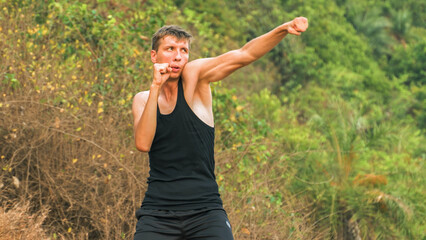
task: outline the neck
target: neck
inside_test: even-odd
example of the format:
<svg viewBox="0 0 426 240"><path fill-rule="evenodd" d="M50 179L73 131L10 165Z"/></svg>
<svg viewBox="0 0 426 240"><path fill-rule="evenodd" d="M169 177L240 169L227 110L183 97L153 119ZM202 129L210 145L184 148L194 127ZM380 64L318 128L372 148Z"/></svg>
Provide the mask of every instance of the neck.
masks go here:
<svg viewBox="0 0 426 240"><path fill-rule="evenodd" d="M167 101L175 99L173 97L177 95L178 89L178 84L179 78L177 79L168 79L164 84L162 88L162 92L166 100Z"/></svg>

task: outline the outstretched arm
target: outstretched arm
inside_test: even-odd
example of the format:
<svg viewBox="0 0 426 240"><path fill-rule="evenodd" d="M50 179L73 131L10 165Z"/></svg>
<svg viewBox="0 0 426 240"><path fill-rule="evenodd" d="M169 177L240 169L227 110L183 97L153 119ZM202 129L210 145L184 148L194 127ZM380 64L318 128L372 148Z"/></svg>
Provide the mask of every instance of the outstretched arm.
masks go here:
<svg viewBox="0 0 426 240"><path fill-rule="evenodd" d="M242 48L228 52L217 57L201 59L196 60L188 64L193 66L193 69L198 69L198 77L199 81L213 82L221 80L229 75L236 70L253 62L260 58L268 52L274 47L288 34L299 35L307 29L308 25L308 20L303 17L298 17L277 27L269 32L254 39L245 44Z"/></svg>

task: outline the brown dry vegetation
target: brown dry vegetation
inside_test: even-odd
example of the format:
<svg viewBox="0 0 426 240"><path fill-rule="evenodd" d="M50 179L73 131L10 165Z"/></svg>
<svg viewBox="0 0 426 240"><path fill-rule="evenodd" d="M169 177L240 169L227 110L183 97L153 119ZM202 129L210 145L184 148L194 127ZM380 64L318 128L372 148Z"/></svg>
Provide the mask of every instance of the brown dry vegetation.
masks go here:
<svg viewBox="0 0 426 240"><path fill-rule="evenodd" d="M58 108L44 104L38 104L31 100L19 100L12 102L6 102L9 106L1 112L8 117L3 119L2 126L12 131L3 135L2 146L8 168L2 172L2 179L5 184L2 190L2 201L13 203L19 200L31 201L32 209L39 209L47 207L51 210L46 220L57 232L67 232L71 228L70 235L75 236L85 232L91 239L99 237L109 239L112 233L128 233L133 226L132 222L135 208L140 202L145 187L144 183L147 171L147 165L142 156L133 152L133 147L129 143L127 149L118 149L116 145L121 145L120 132L116 122L108 120L99 122L98 116L77 116L63 112ZM11 183L12 176L20 180L19 188ZM75 131L83 122L86 130Z"/></svg>
<svg viewBox="0 0 426 240"><path fill-rule="evenodd" d="M28 202L23 204L18 204L10 208L6 207L0 207L0 239L5 240L27 239L36 240L42 240L49 239L42 225L48 213L46 210L42 210L37 214L30 215L29 212L30 208ZM10 210L5 210L7 208Z"/></svg>

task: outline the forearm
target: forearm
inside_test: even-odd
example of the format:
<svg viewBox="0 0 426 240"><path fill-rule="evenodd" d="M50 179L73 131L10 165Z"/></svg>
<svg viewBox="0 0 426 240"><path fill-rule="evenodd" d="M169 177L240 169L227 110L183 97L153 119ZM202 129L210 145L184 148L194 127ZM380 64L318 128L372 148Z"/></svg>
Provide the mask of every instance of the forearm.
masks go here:
<svg viewBox="0 0 426 240"><path fill-rule="evenodd" d="M269 32L258 37L250 41L243 46L240 50L244 53L249 57L250 62L254 61L260 58L274 48L288 33L287 29L289 23L284 23Z"/></svg>
<svg viewBox="0 0 426 240"><path fill-rule="evenodd" d="M157 110L158 98L160 90L160 87L156 86L152 86L150 89L149 96L142 114L138 123L135 129L135 142L137 149L144 152L148 152L150 149L155 135L157 123Z"/></svg>

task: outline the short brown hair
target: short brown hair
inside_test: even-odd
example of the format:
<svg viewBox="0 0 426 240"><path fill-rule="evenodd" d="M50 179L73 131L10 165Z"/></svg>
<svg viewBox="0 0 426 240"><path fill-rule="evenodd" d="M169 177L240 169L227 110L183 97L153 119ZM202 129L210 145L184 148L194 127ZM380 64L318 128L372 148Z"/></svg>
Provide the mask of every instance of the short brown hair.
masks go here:
<svg viewBox="0 0 426 240"><path fill-rule="evenodd" d="M166 36L173 36L177 38L179 40L187 40L189 45L190 44L192 37L192 35L179 26L173 25L167 25L162 27L153 35L152 40L152 50L158 51L158 48L160 44L160 40Z"/></svg>

